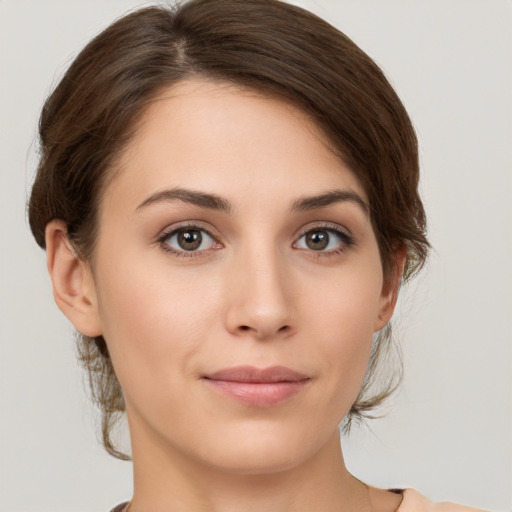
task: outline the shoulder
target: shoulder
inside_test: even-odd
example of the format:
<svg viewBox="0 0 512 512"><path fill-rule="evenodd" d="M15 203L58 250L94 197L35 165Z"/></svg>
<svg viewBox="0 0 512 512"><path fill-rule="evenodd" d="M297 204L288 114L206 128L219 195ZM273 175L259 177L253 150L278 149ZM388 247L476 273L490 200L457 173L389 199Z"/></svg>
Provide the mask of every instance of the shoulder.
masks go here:
<svg viewBox="0 0 512 512"><path fill-rule="evenodd" d="M403 500L397 512L486 512L482 510L446 502L435 503L431 501L414 489L405 489L403 492Z"/></svg>

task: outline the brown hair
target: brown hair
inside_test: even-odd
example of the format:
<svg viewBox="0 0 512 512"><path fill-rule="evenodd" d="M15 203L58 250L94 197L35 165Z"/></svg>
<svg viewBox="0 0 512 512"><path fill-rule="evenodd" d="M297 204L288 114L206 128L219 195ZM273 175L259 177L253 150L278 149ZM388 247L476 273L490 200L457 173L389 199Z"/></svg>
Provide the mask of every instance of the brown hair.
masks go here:
<svg viewBox="0 0 512 512"><path fill-rule="evenodd" d="M161 6L144 8L122 17L97 36L82 50L43 107L40 124L41 159L29 202L29 223L37 244L45 248L45 227L53 218L66 221L69 237L82 259L90 261L94 252L98 204L114 161L133 135L137 121L147 105L163 89L195 75L235 83L289 101L310 115L329 138L334 149L356 175L367 193L385 277L391 273L395 251L406 248L406 260L403 279L407 280L424 264L428 250L424 209L418 194L419 171L416 136L410 120L401 102L378 66L346 36L323 20L302 9L277 0L192 0L174 8ZM79 336L79 355L89 375L93 399L101 407L103 443L111 455L127 458L114 447L110 436L113 425L124 410L123 395L112 366L105 339ZM361 391L348 416L348 426L353 418L366 416L396 388L396 374L385 382L381 391L368 396L376 377L379 357L389 345L391 331L388 326L376 336L367 372Z"/></svg>

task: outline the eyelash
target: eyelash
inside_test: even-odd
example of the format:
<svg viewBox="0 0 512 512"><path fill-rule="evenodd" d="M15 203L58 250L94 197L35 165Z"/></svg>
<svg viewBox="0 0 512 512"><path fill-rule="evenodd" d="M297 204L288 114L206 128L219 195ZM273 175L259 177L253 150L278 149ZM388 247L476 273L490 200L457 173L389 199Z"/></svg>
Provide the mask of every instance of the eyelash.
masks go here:
<svg viewBox="0 0 512 512"><path fill-rule="evenodd" d="M331 257L339 255L355 244L355 240L353 236L342 230L335 225L329 224L320 224L303 230L301 234L293 245L295 248L299 240L300 240L309 233L320 232L326 232L330 234L334 234L340 241L340 247L338 248L325 251L321 250L316 251L312 249L305 249L297 248L300 250L308 251L309 255L312 257L318 258Z"/></svg>
<svg viewBox="0 0 512 512"><path fill-rule="evenodd" d="M221 243L217 241L216 237L203 227L196 224L187 223L180 225L171 227L160 235L157 242L163 250L178 257L187 258L192 258L204 256L212 250L215 250L224 247ZM336 256L342 253L355 244L355 240L351 235L341 230L336 226L327 224L306 228L292 245L296 249L309 252L311 256L316 258ZM178 250L171 247L168 243L169 239L176 235L181 231L187 230L194 231L199 231L207 234L213 241L217 247L195 251ZM307 234L321 231L333 234L340 240L341 247L327 251L302 248L297 247L298 242Z"/></svg>
<svg viewBox="0 0 512 512"><path fill-rule="evenodd" d="M199 231L205 233L219 246L214 249L222 248L222 244L217 241L215 236L210 233L211 232L200 225L188 223L171 227L162 233L162 235L158 238L157 242L163 250L178 257L187 258L202 257L212 249L206 249L199 251L192 251L178 250L173 248L167 243L169 239L176 235L181 231Z"/></svg>

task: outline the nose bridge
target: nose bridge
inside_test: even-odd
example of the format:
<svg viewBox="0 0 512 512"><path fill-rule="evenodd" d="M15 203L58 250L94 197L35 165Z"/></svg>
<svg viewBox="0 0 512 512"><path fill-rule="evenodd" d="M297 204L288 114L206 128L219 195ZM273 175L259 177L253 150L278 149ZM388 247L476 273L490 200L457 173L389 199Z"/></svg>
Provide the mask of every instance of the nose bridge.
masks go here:
<svg viewBox="0 0 512 512"><path fill-rule="evenodd" d="M259 339L265 339L291 330L291 317L292 307L288 276L289 269L286 264L285 257L272 242L259 240L256 245L248 244L235 256L233 282L229 300L227 322L229 331L238 333L249 332Z"/></svg>

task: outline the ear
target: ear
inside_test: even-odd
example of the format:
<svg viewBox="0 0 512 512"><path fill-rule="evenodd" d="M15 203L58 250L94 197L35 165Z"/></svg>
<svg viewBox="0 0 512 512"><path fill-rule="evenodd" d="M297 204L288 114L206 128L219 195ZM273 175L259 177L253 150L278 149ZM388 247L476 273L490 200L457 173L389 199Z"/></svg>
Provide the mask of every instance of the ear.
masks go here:
<svg viewBox="0 0 512 512"><path fill-rule="evenodd" d="M59 308L81 334L92 337L101 335L101 328L98 311L96 290L90 266L79 258L67 235L67 226L63 221L53 220L47 225L45 234L47 257L47 266L52 281L54 298Z"/></svg>
<svg viewBox="0 0 512 512"><path fill-rule="evenodd" d="M397 301L399 288L403 274L406 257L406 248L403 246L394 253L391 271L384 282L381 294L379 306L379 313L375 322L374 330L375 332L383 328L390 320L393 314Z"/></svg>

